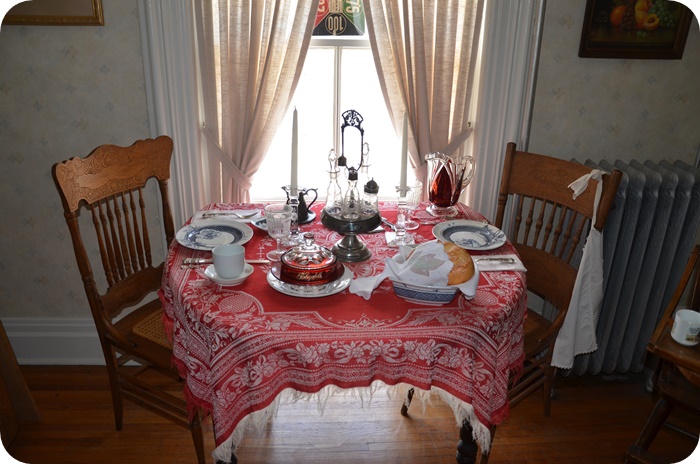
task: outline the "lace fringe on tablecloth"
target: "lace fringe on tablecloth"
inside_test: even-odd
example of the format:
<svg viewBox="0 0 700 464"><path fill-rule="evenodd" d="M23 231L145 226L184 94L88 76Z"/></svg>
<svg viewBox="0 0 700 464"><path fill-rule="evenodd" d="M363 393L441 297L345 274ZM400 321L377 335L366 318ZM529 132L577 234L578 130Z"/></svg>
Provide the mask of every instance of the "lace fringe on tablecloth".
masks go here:
<svg viewBox="0 0 700 464"><path fill-rule="evenodd" d="M246 431L251 430L259 433L269 422L277 416L280 406L288 404L293 404L300 401L315 402L319 412L322 416L329 398L337 395L348 396L359 401L363 409L370 408L373 397L380 389L385 389L388 397L393 400L401 395L405 396L408 389L413 388L414 392L412 404L417 400L422 404L423 415L435 397L439 398L452 409L458 428L466 421L471 425L473 438L478 444L482 452L488 453L491 441L490 430L478 420L471 405L460 400L440 388L434 387L430 390L423 390L407 384L388 385L381 381L375 381L368 387L360 387L345 389L332 385L328 385L316 393L308 393L300 392L290 388L283 390L269 406L245 417L237 426L231 437L215 449L213 453L214 458L223 462L229 462L236 445L241 442Z"/></svg>

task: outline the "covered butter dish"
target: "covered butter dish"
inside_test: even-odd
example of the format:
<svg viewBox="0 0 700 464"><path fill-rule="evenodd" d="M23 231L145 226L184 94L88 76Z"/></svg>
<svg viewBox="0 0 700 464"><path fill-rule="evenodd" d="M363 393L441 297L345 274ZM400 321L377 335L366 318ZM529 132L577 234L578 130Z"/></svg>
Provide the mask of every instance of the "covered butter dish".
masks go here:
<svg viewBox="0 0 700 464"><path fill-rule="evenodd" d="M284 282L297 285L317 285L329 283L342 275L344 269L331 250L319 245L314 242L314 234L306 232L304 236L304 243L289 250L282 255L280 263L278 278Z"/></svg>

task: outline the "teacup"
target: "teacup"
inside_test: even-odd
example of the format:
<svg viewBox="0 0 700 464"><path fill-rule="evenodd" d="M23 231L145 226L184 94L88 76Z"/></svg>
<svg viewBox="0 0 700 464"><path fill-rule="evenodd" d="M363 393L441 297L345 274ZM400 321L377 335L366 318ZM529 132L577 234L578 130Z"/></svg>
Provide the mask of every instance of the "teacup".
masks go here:
<svg viewBox="0 0 700 464"><path fill-rule="evenodd" d="M687 309L681 309L676 312L673 326L671 332L672 338L679 343L688 346L693 346L700 343L700 313Z"/></svg>
<svg viewBox="0 0 700 464"><path fill-rule="evenodd" d="M214 267L218 276L223 279L232 279L240 276L243 272L245 264L244 254L245 250L240 244L223 244L215 247L212 251L212 255Z"/></svg>

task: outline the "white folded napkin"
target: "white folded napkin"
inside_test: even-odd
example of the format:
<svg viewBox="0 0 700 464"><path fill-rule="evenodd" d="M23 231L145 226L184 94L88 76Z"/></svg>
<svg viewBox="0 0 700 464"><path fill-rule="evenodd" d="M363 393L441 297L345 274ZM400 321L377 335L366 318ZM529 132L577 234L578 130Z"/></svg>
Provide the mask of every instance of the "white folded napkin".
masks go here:
<svg viewBox="0 0 700 464"><path fill-rule="evenodd" d="M477 264L481 272L498 271L518 271L527 272L522 262L516 254L502 254L498 255L493 255L471 256ZM512 259L511 263L506 261Z"/></svg>
<svg viewBox="0 0 700 464"><path fill-rule="evenodd" d="M205 219L215 219L234 220L240 222L249 223L262 217L261 211L256 209L246 209L248 210L241 209L225 210L218 209L214 210L203 210L196 212L191 221L194 222ZM244 219L238 217L234 214L230 213L235 213L244 216L254 213L256 213L255 215Z"/></svg>
<svg viewBox="0 0 700 464"><path fill-rule="evenodd" d="M373 290L379 286L384 279L389 278L396 281L419 285L438 287L447 287L448 275L453 265L446 254L442 243L435 241L431 241L418 245L417 247L399 246L399 253L392 258L385 260L385 269L381 274L370 277L353 279L349 288L350 292L359 295L368 300ZM479 269L475 262L475 275L468 281L457 286L462 293L469 299L475 296L479 278Z"/></svg>

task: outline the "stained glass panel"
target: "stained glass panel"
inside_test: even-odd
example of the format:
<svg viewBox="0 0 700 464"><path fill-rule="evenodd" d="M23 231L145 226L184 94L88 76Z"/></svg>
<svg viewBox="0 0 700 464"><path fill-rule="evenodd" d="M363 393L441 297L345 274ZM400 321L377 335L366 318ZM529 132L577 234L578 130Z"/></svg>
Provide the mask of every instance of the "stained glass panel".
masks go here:
<svg viewBox="0 0 700 464"><path fill-rule="evenodd" d="M365 29L365 19L363 6L361 0L319 0L319 4L316 16L313 34L315 36L359 36L364 35Z"/></svg>

